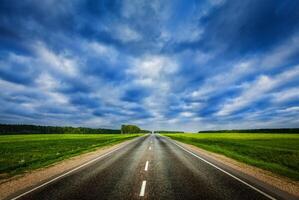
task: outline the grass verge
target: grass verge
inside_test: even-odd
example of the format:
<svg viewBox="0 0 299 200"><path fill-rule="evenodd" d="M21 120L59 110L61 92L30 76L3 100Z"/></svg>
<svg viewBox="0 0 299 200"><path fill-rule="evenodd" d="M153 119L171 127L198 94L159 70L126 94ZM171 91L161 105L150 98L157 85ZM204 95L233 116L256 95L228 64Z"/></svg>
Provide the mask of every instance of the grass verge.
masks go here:
<svg viewBox="0 0 299 200"><path fill-rule="evenodd" d="M209 151L221 154L234 159L275 173L281 175L288 177L294 180L299 180L299 134L271 134L243 133L239 134L237 133L204 133L200 134L162 134L176 140L196 146Z"/></svg>
<svg viewBox="0 0 299 200"><path fill-rule="evenodd" d="M112 145L141 135L138 134L47 134L38 135L34 134L32 135L4 135L0 136L0 179L7 178L20 173L46 166L58 161L83 153L91 151L103 146Z"/></svg>

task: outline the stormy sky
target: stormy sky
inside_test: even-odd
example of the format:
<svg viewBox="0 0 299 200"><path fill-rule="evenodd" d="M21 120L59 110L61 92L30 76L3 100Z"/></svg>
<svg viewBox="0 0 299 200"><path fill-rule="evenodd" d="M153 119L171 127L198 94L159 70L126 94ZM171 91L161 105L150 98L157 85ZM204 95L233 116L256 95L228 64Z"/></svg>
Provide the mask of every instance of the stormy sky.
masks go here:
<svg viewBox="0 0 299 200"><path fill-rule="evenodd" d="M90 0L0 0L0 123L12 123L117 128L124 123L135 124L147 129L160 129L194 131L210 129L256 128L299 127L299 2L291 0L230 0L185 1L181 0L122 0L104 0L100 1Z"/></svg>

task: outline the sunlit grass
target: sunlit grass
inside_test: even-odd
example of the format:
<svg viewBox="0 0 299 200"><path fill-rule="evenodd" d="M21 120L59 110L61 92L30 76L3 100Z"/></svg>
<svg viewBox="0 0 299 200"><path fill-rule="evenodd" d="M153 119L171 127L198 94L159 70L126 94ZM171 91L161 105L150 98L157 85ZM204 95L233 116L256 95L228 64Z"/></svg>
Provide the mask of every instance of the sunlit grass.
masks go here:
<svg viewBox="0 0 299 200"><path fill-rule="evenodd" d="M238 133L203 133L201 134L162 134L174 139L183 142L188 143L213 152L219 153L245 163L262 168L287 177L297 180L299 180L299 134L276 134Z"/></svg>
<svg viewBox="0 0 299 200"><path fill-rule="evenodd" d="M91 151L95 149L103 146L115 144L125 140L140 136L137 134L44 134L40 135L34 134L32 135L4 135L0 136L0 170L1 178L5 178L15 174L49 165L60 160L85 152Z"/></svg>

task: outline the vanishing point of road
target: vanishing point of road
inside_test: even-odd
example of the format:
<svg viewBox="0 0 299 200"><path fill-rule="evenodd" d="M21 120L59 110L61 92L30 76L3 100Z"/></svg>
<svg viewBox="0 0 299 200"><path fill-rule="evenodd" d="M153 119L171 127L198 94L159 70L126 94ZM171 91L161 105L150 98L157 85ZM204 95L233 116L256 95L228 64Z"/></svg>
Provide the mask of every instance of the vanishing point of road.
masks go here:
<svg viewBox="0 0 299 200"><path fill-rule="evenodd" d="M186 200L232 199L248 200L259 199L281 199L274 192L270 194L259 187L253 184L243 180L237 176L210 162L190 151L183 148L172 140L155 134L140 137L131 142L104 155L93 161L48 181L43 184L27 190L15 195L12 199L27 200L115 200L119 199L130 200L139 199L160 200Z"/></svg>

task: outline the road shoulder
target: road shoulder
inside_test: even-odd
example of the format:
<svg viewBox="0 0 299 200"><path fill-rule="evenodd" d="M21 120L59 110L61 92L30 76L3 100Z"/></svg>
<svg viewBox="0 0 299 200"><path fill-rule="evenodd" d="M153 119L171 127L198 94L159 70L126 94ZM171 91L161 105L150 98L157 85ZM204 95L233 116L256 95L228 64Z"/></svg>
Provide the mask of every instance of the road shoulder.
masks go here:
<svg viewBox="0 0 299 200"><path fill-rule="evenodd" d="M266 183L262 185L265 189L270 186L276 188L282 192L279 193L287 193L298 198L299 198L299 182L294 181L289 179L285 177L280 176L268 171L252 166L240 162L222 155L205 150L195 146L177 141L174 141L186 149L191 151L204 158L215 163L221 167L225 167L227 169L232 170L238 175L247 180L251 182L256 182L256 179L262 183ZM283 196L286 194L280 194ZM168 138L171 140L173 139Z"/></svg>
<svg viewBox="0 0 299 200"><path fill-rule="evenodd" d="M4 199L8 197L21 191L25 191L33 187L41 184L71 170L97 158L98 157L117 149L130 143L141 137L138 137L131 140L129 140L113 145L101 147L97 150L79 155L53 164L49 166L32 171L19 175L10 178L2 181L0 184L0 199Z"/></svg>

